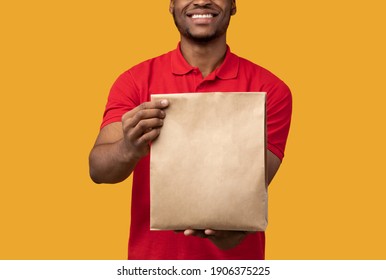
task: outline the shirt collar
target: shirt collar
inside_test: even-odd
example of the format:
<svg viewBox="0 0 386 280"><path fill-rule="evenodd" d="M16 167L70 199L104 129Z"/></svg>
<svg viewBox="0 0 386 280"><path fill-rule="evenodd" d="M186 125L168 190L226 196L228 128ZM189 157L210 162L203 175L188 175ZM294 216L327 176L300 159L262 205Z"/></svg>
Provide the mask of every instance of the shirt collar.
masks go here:
<svg viewBox="0 0 386 280"><path fill-rule="evenodd" d="M229 46L227 46L226 56L222 64L215 71L215 75L220 79L226 80L227 79L233 79L237 77L239 68L239 57L231 52ZM186 61L181 52L180 47L180 43L179 43L176 50L172 54L171 59L172 73L176 75L185 75L197 68L192 66Z"/></svg>

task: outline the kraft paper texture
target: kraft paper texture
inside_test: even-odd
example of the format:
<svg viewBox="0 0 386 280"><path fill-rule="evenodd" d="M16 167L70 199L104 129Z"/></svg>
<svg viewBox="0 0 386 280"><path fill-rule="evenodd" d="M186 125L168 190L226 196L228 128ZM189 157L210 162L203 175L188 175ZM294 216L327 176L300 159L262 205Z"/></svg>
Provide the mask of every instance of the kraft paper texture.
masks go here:
<svg viewBox="0 0 386 280"><path fill-rule="evenodd" d="M266 159L266 93L240 93L204 93L162 94L152 95L152 100L167 99L171 105L165 110L166 116L160 135L151 145L150 173L151 209L150 226L152 230L169 230L200 229L254 231L265 231L267 224L267 200Z"/></svg>

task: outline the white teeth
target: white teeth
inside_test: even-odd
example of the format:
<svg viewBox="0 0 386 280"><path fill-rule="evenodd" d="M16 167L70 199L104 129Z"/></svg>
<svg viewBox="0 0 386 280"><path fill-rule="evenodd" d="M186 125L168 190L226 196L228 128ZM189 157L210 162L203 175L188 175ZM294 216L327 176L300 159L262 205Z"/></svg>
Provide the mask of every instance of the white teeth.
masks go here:
<svg viewBox="0 0 386 280"><path fill-rule="evenodd" d="M194 19L199 18L213 18L213 15L211 14L196 14L192 15L193 20Z"/></svg>

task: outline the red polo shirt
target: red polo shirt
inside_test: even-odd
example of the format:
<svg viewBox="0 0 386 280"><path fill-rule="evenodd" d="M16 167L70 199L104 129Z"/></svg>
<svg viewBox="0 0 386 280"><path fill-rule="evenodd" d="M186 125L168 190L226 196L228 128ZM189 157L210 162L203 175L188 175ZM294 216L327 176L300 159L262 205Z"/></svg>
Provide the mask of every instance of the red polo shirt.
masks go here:
<svg viewBox="0 0 386 280"><path fill-rule="evenodd" d="M204 79L199 69L188 64L177 46L177 49L161 56L146 61L123 73L112 86L101 128L113 122L120 122L123 114L142 103L150 100L150 95L160 93L221 92L267 92L267 119L268 149L281 159L284 155L284 151L289 129L292 109L292 102L290 90L281 80L265 69L233 54L228 48L223 64ZM264 231L248 235L238 247L225 251L220 250L208 240L190 236L186 237L182 234L177 234L171 231L150 231L149 155L139 162L134 171L131 216L131 223L128 253L128 259L264 259L265 243ZM232 111L228 116L232 117Z"/></svg>

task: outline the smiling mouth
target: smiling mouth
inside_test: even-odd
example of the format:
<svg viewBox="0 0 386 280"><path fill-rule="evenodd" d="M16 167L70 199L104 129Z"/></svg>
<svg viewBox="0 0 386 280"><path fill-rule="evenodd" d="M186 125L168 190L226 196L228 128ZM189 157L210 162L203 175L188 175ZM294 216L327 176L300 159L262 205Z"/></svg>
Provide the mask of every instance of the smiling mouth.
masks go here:
<svg viewBox="0 0 386 280"><path fill-rule="evenodd" d="M219 14L220 13L210 10L192 10L186 14L187 16L193 19L210 19L218 16Z"/></svg>
<svg viewBox="0 0 386 280"><path fill-rule="evenodd" d="M194 14L190 16L193 19L203 19L212 18L216 15L210 14Z"/></svg>

